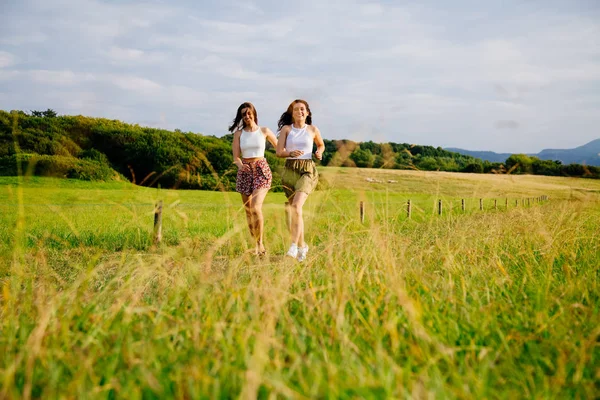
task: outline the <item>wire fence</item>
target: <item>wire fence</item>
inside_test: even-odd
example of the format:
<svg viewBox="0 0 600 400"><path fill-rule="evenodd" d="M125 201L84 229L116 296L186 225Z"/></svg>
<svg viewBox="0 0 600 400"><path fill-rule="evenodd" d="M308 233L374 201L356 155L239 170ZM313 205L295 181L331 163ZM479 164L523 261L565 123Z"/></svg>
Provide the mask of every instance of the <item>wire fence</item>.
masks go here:
<svg viewBox="0 0 600 400"><path fill-rule="evenodd" d="M153 242L158 245L162 239L163 210L186 208L221 208L225 207L240 208L244 206L227 203L218 203L212 202L204 203L175 201L165 207L162 199L155 203L149 202L123 203L29 203L0 203L0 207L89 207L150 207L154 208ZM498 198L487 199L479 198L477 210L482 211L491 209L498 210L519 207L527 207L549 201L549 196L543 195L538 197L512 198L502 198L500 202ZM404 201L359 201L357 216L363 225L367 214L367 205L372 209L382 205L391 206L400 205L399 209L405 208L403 212L408 219L412 218L415 211L421 214L426 214L425 208L419 206L411 199ZM419 200L418 203L429 202L433 201L434 208L432 214L441 216L447 213L454 213L458 211L465 213L474 207L468 207L474 199L470 198L468 203L466 198L458 199L431 199L427 200ZM286 201L285 205L286 221L289 230L291 224L291 205ZM348 205L357 203L347 201L343 203ZM489 206L493 201L493 207Z"/></svg>

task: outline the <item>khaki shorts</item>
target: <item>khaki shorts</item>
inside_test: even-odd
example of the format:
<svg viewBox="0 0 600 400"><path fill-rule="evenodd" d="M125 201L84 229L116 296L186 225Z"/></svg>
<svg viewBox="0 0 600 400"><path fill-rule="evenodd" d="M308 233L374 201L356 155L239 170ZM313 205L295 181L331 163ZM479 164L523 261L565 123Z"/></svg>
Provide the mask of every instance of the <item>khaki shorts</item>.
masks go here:
<svg viewBox="0 0 600 400"><path fill-rule="evenodd" d="M297 192L302 192L309 194L316 189L318 181L318 172L313 161L309 159L288 159L286 161L282 179L283 188L286 195L289 198Z"/></svg>

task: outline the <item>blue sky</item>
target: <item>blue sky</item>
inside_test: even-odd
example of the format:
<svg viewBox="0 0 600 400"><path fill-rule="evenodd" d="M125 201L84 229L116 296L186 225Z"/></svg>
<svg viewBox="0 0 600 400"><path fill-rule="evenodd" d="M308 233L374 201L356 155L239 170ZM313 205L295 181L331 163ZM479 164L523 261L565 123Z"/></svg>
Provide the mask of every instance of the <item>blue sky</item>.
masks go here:
<svg viewBox="0 0 600 400"><path fill-rule="evenodd" d="M275 130L278 118L294 98L306 98L324 138L400 142L503 152L536 152L546 148L573 148L600 137L600 2L595 0L419 1L345 1L305 0L300 2L264 1L112 1L90 0L24 1L4 0L0 6L0 109L42 110L51 108L62 114L77 114L123 120L130 123L223 136L240 102L251 101L257 106L260 124Z"/></svg>

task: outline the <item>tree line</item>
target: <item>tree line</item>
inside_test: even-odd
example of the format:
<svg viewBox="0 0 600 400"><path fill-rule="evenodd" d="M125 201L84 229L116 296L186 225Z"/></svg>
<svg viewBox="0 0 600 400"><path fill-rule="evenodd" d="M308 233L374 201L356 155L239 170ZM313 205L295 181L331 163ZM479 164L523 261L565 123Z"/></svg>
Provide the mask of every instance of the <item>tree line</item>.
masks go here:
<svg viewBox="0 0 600 400"><path fill-rule="evenodd" d="M42 111L0 111L0 175L28 174L92 180L128 180L140 185L173 188L217 190L233 190L235 186L236 169L233 163L231 148L232 135L218 137L177 130L173 131L124 123L118 120L80 116L60 116L52 110ZM548 161L525 155L512 155L503 163L492 163L437 147L394 143L355 142L347 140L325 140L326 150L320 165L348 167L400 169L481 173L507 173L600 178L600 168L575 164L563 165L558 161ZM275 172L283 166L283 160L276 157L274 150L267 146L266 158ZM282 190L277 172L273 184L274 190Z"/></svg>

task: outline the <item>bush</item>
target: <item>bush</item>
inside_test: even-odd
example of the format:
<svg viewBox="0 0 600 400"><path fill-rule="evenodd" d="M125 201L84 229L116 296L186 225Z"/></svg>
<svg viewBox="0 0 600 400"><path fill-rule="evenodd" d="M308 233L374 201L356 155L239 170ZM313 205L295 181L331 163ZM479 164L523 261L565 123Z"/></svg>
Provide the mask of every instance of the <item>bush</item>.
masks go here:
<svg viewBox="0 0 600 400"><path fill-rule="evenodd" d="M109 165L109 161L106 155L97 150L93 148L91 148L81 152L80 157L80 158L89 160L99 162L103 164Z"/></svg>
<svg viewBox="0 0 600 400"><path fill-rule="evenodd" d="M469 163L463 170L463 172L472 173L483 173L484 171L483 165L479 163Z"/></svg>
<svg viewBox="0 0 600 400"><path fill-rule="evenodd" d="M106 181L118 179L118 173L107 165L96 161L79 159L73 157L30 154L22 154L4 157L0 157L0 175L5 176L18 176L17 162L21 162L21 174L26 175L45 176L76 179L92 181Z"/></svg>

